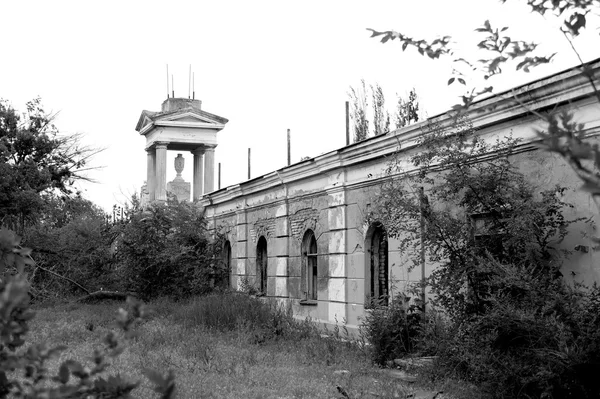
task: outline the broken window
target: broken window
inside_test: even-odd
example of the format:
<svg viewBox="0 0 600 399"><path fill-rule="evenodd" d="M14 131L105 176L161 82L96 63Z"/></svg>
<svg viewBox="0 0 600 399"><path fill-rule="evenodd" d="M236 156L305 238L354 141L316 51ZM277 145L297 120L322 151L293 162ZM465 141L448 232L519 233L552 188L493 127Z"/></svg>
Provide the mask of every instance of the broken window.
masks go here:
<svg viewBox="0 0 600 399"><path fill-rule="evenodd" d="M380 305L387 306L389 301L389 294L388 287L389 283L388 260L388 240L386 231L381 223L375 223L372 227L372 231L369 254L370 260L370 288L369 295L372 305Z"/></svg>
<svg viewBox="0 0 600 399"><path fill-rule="evenodd" d="M306 301L317 301L317 245L315 236L313 230L307 230L302 241L302 248L301 248L305 290L304 291Z"/></svg>
<svg viewBox="0 0 600 399"><path fill-rule="evenodd" d="M471 224L472 238L477 253L483 256L488 252L498 259L502 259L503 253L503 240L505 236L505 230L504 225L506 214L509 210L504 207L502 211L492 210L494 211L473 213L469 215Z"/></svg>

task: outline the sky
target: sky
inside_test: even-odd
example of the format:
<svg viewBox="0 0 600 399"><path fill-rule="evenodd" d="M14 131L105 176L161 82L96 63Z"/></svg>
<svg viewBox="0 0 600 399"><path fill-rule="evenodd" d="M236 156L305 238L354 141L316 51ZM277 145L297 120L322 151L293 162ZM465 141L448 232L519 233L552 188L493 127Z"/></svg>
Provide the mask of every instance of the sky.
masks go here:
<svg viewBox="0 0 600 399"><path fill-rule="evenodd" d="M537 69L532 74L505 73L492 82L497 89L506 89L575 65L578 58L557 28L557 22L530 13L524 1L512 0L503 5L497 0L407 0L385 1L323 0L285 1L281 0L159 1L105 1L101 2L2 0L3 48L0 65L0 96L22 111L27 101L39 96L47 112L58 113L55 122L62 134L83 133L84 144L105 149L90 162L97 168L86 174L97 182L80 184L84 196L108 210L115 204L124 204L146 179L145 139L134 130L142 110L158 111L167 95L166 65L173 76L175 97L188 97L188 68L194 72L196 98L202 100L202 109L230 120L219 134L215 161L222 164L222 188L247 180L247 149L252 147L252 177L263 175L287 165L286 132L291 129L292 163L345 146L345 106L350 86L358 87L361 80L382 85L391 112L397 95L406 96L413 87L419 96L422 118L448 111L465 89L459 85L447 86L452 64L445 60L432 61L413 50L402 52L399 42L382 43L372 38L366 28L399 31L417 38L433 39L445 35L452 36L457 48L469 57L478 56L470 51L481 38L473 32L488 18L493 25L508 26L511 36L540 43L541 52L558 52L552 64ZM574 44L584 60L600 57L598 30L588 30ZM192 182L192 155L183 153L186 161L183 178ZM177 153L169 151L167 181L175 178L173 160Z"/></svg>

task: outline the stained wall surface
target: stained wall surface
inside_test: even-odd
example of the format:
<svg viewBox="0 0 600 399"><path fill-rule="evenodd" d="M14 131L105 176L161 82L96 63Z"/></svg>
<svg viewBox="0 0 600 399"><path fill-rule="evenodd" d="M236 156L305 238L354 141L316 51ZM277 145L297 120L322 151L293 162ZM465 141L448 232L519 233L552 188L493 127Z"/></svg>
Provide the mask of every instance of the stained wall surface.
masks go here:
<svg viewBox="0 0 600 399"><path fill-rule="evenodd" d="M409 159L419 149L414 141L422 134L427 122L422 122L384 135L375 137L287 167L269 174L205 195L202 201L212 228L225 234L232 247L231 286L241 288L244 283L254 284L259 273L257 262L257 242L262 235L267 240L267 285L266 296L291 305L295 315L300 318L310 317L314 320L329 324L344 324L354 329L361 323L370 282L370 241L373 228L365 222L372 203L386 177L384 172L390 155L397 154L403 160L406 170L410 170ZM600 132L600 104L592 98L590 85L575 71L567 71L518 88L513 93L521 98L517 103L505 95L493 97L475 104L469 111L469 117L481 136L488 141L511 134L523 141L512 160L540 191L558 183L569 188L563 199L576 206L564 211L568 218L597 216L597 209L589 194L578 189L582 183L562 158L538 149L534 145L538 138L534 129L544 127L544 123L530 113L567 108L573 111L577 120L586 124L586 133L593 141ZM576 223L568 237L555 245L573 252L563 268L565 278L587 282L600 281L600 254L590 249L595 245L580 233L595 234L590 224ZM405 291L410 283L418 282L422 271L418 268L411 270L406 254L400 252L398 240L391 238L388 244L388 259L389 291L391 295ZM310 280L302 256L302 240L308 229L315 233L317 245L317 301L306 300ZM431 119L443 126L452 126L452 115L444 114ZM426 261L425 272L428 276L436 265ZM578 246L587 247L588 251L573 251ZM598 71L600 63L596 62L593 67Z"/></svg>

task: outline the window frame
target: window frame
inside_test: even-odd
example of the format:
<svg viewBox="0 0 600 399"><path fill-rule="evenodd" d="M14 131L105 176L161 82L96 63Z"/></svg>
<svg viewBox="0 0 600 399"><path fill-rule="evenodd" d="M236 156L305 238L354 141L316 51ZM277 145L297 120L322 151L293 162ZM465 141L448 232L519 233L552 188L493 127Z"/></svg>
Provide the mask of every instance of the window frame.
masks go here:
<svg viewBox="0 0 600 399"><path fill-rule="evenodd" d="M310 229L305 232L301 247L302 266L304 274L304 285L305 289L304 294L304 298L299 302L303 305L316 305L318 301L318 248L315 233Z"/></svg>
<svg viewBox="0 0 600 399"><path fill-rule="evenodd" d="M390 293L389 246L389 238L386 230L383 224L379 222L376 222L371 225L371 230L370 234L367 238L368 250L368 255L366 260L368 263L369 283L366 287L367 291L366 300L368 301L367 306L372 307L389 306L390 300ZM382 244L385 241L385 249L383 250L385 254L385 261L382 266L381 258ZM386 281L381 281L380 276L383 269ZM384 287L384 292L380 292L382 287Z"/></svg>
<svg viewBox="0 0 600 399"><path fill-rule="evenodd" d="M264 236L260 236L257 241L256 250L256 268L258 280L258 285L257 289L261 296L267 296L268 284L268 278L267 274L268 268L268 242ZM264 242L264 245L261 244Z"/></svg>

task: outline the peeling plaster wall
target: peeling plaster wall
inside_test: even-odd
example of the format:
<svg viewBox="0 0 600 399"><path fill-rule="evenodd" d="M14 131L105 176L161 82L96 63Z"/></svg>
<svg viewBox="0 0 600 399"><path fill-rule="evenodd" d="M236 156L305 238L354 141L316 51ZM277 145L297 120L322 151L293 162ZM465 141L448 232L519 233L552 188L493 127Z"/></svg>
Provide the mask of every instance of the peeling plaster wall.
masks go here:
<svg viewBox="0 0 600 399"><path fill-rule="evenodd" d="M418 151L414 141L426 126L420 123L383 136L379 136L286 168L247 182L212 193L203 198L206 214L214 227L225 234L232 247L231 285L238 288L244 275L253 283L256 278L257 241L263 235L267 242L267 296L281 303L291 305L296 317L308 317L329 324L346 322L349 328L357 328L364 313L365 295L370 285L366 216L384 178L387 156L398 151L407 166L411 155ZM541 190L560 184L571 188L565 194L564 201L574 204L574 208L564 210L567 218L587 217L597 214L597 208L588 194L577 190L581 183L569 166L559 157L533 148L530 144L536 137L533 128L543 126L534 118L505 104L502 99L490 99L472 111L471 117L481 136L490 141L510 134L523 140L521 151L511 159ZM600 135L600 105L581 96L581 82L567 74L563 81L555 77L521 90L532 106L548 107L566 101L571 101L570 107L575 110L577 120L585 122L590 135ZM578 223L568 238L556 245L571 251L578 245L589 247L588 253L574 251L562 270L565 278L589 283L600 280L600 254L591 250L593 244L579 233L596 234L589 224ZM390 238L388 248L388 271L391 295L405 291L409 284L421 280L421 268L411 269L406 254L400 253L398 240ZM302 240L308 228L314 232L317 243L317 304L303 304L301 300L306 297L306 277L303 271L301 250ZM428 276L437 266L428 260L425 271ZM443 123L449 123L447 114L436 118Z"/></svg>

